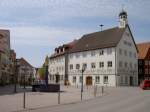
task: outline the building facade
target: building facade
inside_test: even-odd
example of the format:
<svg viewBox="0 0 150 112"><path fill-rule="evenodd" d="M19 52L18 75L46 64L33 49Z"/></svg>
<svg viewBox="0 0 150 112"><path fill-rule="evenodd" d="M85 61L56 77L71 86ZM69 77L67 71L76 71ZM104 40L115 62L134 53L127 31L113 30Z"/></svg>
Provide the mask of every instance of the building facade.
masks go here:
<svg viewBox="0 0 150 112"><path fill-rule="evenodd" d="M82 81L82 74L83 72L83 84L86 85L90 85L111 86L129 86L129 85L133 86L137 85L138 81L138 74L137 49L132 33L128 24L127 17L127 13L123 10L119 15L119 25L120 26L109 29L84 35L83 37L78 40L68 52L67 67L67 72L69 83L72 85L81 85ZM84 66L85 70L86 71L82 72L81 72ZM63 57L64 61L67 58Z"/></svg>
<svg viewBox="0 0 150 112"><path fill-rule="evenodd" d="M55 48L55 53L50 56L49 61L49 69L48 67L49 75L49 82L52 83L56 83L60 81L62 83L64 83L68 81L68 53L69 51L77 41L78 40L74 40L74 41L67 44L65 44L61 46L60 46L57 48Z"/></svg>
<svg viewBox="0 0 150 112"><path fill-rule="evenodd" d="M16 74L16 54L14 50L10 50L10 83L14 83L15 82Z"/></svg>
<svg viewBox="0 0 150 112"><path fill-rule="evenodd" d="M146 79L150 79L150 42L144 42L146 43L141 43L137 44L138 50L138 70L139 84L143 81L142 80Z"/></svg>
<svg viewBox="0 0 150 112"><path fill-rule="evenodd" d="M16 60L17 64L16 67L17 65L17 73L18 77L17 75L17 80L21 85L22 83L23 85L24 81L25 78L25 82L27 85L31 85L32 84L35 72L35 70L33 66L27 62L24 58L21 58Z"/></svg>
<svg viewBox="0 0 150 112"><path fill-rule="evenodd" d="M10 70L11 72L10 67L10 63L11 65L10 60L10 34L9 30L4 30L0 29L0 85L2 85L9 84L10 78Z"/></svg>

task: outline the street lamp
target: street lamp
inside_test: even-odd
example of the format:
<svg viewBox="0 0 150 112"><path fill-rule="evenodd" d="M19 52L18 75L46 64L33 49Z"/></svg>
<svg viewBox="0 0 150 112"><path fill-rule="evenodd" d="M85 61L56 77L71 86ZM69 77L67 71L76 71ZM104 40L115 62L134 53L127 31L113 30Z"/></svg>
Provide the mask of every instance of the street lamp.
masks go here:
<svg viewBox="0 0 150 112"><path fill-rule="evenodd" d="M84 64L82 67L81 74L82 72L82 77L81 90L81 100L82 102L83 92L83 74L86 69L86 66Z"/></svg>
<svg viewBox="0 0 150 112"><path fill-rule="evenodd" d="M23 67L24 75L24 83L23 81L24 85L24 89L23 100L23 108L27 107L25 106L26 100L26 83L25 85L26 81L26 77L27 73L26 75L27 72L25 72L29 69L25 67L24 69Z"/></svg>

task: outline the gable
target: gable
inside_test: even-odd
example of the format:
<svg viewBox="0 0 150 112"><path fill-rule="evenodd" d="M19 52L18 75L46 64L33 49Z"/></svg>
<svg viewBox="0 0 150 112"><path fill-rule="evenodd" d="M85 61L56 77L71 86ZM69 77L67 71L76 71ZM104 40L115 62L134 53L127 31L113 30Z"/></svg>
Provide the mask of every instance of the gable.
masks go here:
<svg viewBox="0 0 150 112"><path fill-rule="evenodd" d="M138 52L137 45L136 47L135 41L133 37L132 33L128 25L127 25L125 30L124 31L124 32L121 39L120 40L118 44L118 46L121 46L121 48L133 50L137 50L135 51Z"/></svg>
<svg viewBox="0 0 150 112"><path fill-rule="evenodd" d="M150 59L150 49L149 47L146 57L146 59Z"/></svg>

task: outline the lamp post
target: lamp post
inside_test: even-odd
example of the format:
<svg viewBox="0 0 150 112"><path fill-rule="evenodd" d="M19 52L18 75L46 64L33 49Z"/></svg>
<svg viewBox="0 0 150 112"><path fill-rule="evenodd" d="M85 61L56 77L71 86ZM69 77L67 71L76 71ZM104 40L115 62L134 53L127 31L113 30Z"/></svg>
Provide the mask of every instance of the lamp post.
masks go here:
<svg viewBox="0 0 150 112"><path fill-rule="evenodd" d="M46 70L45 75L45 79L46 87L48 87L48 65L45 66Z"/></svg>
<svg viewBox="0 0 150 112"><path fill-rule="evenodd" d="M25 80L26 76L26 71L29 69L25 68L23 69L24 71L24 79L23 84L24 82L24 88L23 101L23 108L27 107L25 106L26 102L26 87L25 82L26 84L26 78Z"/></svg>
<svg viewBox="0 0 150 112"><path fill-rule="evenodd" d="M15 68L14 73L14 93L16 93L17 92L16 87L16 80L17 82L16 77L18 76L16 76L18 72L16 71L18 70L17 65L17 61L15 59L15 65L14 70Z"/></svg>
<svg viewBox="0 0 150 112"><path fill-rule="evenodd" d="M81 88L81 100L82 102L83 94L83 74L86 68L85 66L82 66L82 70L81 71L82 75L82 79Z"/></svg>

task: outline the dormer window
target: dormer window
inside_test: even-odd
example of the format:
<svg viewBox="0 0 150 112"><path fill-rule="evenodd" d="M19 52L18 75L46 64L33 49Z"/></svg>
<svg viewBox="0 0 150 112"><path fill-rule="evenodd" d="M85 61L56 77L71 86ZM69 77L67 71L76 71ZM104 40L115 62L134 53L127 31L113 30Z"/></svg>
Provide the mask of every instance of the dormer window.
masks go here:
<svg viewBox="0 0 150 112"><path fill-rule="evenodd" d="M59 53L59 49L57 49L57 55Z"/></svg>
<svg viewBox="0 0 150 112"><path fill-rule="evenodd" d="M61 48L61 52L63 52L63 48Z"/></svg>

